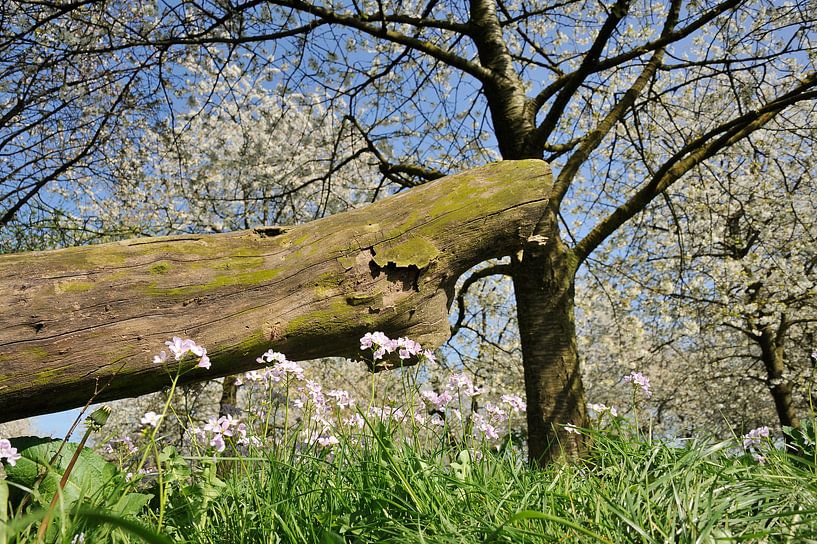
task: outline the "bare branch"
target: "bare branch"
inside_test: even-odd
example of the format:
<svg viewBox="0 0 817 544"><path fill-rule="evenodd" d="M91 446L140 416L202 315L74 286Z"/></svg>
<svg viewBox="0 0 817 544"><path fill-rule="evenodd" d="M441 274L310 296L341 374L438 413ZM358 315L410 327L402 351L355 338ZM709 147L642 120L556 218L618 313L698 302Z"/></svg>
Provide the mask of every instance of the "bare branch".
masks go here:
<svg viewBox="0 0 817 544"><path fill-rule="evenodd" d="M533 137L534 147L541 147L548 139L556 127L566 107L581 84L595 69L601 54L616 28L626 15L630 4L630 0L617 0L616 4L612 7L607 17L589 50L584 54L581 65L563 85L542 123L537 128ZM534 108L538 110L536 106L534 100Z"/></svg>
<svg viewBox="0 0 817 544"><path fill-rule="evenodd" d="M370 23L369 16L355 17L341 14L323 7L309 4L300 0L274 0L274 4L283 7L288 7L314 16L327 23L337 24L358 30L375 37L399 44L408 46L469 74L482 82L494 77L491 71L471 61L419 38L408 36L390 29L386 26Z"/></svg>
<svg viewBox="0 0 817 544"><path fill-rule="evenodd" d="M554 196L550 206L557 210L569 186L582 164L587 160L591 152L596 149L606 135L624 115L654 76L663 58L664 49L658 49L631 86L595 128L584 137L578 148L570 157L561 171L554 185ZM681 5L681 0L673 0L662 34L669 34L677 22ZM537 138L546 137L539 126L537 130Z"/></svg>
<svg viewBox="0 0 817 544"><path fill-rule="evenodd" d="M692 23L660 37L656 40L647 43L615 56L600 60L591 67L591 71L586 74L582 73L583 64L578 70L564 75L551 83L533 99L534 108L538 112L547 101L575 78L583 80L590 74L613 68L647 53L663 49L668 45L679 41L687 37L717 17L739 5L744 0L727 0L713 8Z"/></svg>
<svg viewBox="0 0 817 544"><path fill-rule="evenodd" d="M714 156L725 148L737 142L764 126L786 108L801 101L817 99L817 72L812 72L794 89L759 108L720 125L686 145L668 160L651 178L648 182L610 215L594 227L588 235L576 246L575 251L579 259L583 260L610 235L628 220L644 209L649 202L697 165Z"/></svg>
<svg viewBox="0 0 817 544"><path fill-rule="evenodd" d="M508 264L498 264L478 270L465 279L457 295L458 316L455 324L451 326L451 334L452 336L458 332L463 325L466 313L464 297L472 286L479 281L485 278L496 275L502 275L509 276L511 273L511 266Z"/></svg>

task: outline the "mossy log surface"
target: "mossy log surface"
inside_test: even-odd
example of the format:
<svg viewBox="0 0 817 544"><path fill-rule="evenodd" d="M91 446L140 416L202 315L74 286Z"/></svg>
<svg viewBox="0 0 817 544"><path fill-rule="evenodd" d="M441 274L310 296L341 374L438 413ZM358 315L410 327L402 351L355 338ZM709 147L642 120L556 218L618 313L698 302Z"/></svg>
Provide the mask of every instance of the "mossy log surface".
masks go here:
<svg viewBox="0 0 817 544"><path fill-rule="evenodd" d="M184 374L183 381L205 380L257 368L256 357L268 349L277 349L293 360L357 354L359 336L378 329L392 336L408 336L431 348L442 344L449 336L448 312L457 278L478 262L514 253L521 247L544 212L552 181L549 168L543 161L505 161L444 178L358 209L294 227L266 227L218 235L188 235L133 239L101 245L0 256L0 422L80 406L99 390L96 401L129 397L159 390L169 384L168 370L151 361L172 335L190 338L207 348L213 366L210 370L196 368Z"/></svg>

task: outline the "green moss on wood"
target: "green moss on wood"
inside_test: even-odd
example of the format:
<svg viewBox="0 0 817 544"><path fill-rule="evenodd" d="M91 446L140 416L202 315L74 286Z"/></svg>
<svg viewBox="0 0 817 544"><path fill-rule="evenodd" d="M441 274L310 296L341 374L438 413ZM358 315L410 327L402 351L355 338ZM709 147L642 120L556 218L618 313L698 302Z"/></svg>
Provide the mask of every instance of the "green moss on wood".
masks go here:
<svg viewBox="0 0 817 544"><path fill-rule="evenodd" d="M328 298L333 295L336 294L342 282L342 279L337 273L323 273L315 279L313 283L315 287L315 294L318 299Z"/></svg>
<svg viewBox="0 0 817 544"><path fill-rule="evenodd" d="M47 369L35 373L33 381L35 384L40 385L46 384L52 382L57 375L57 369Z"/></svg>
<svg viewBox="0 0 817 544"><path fill-rule="evenodd" d="M160 261L149 268L150 273L155 274L164 274L168 272L171 268L171 264L166 261Z"/></svg>
<svg viewBox="0 0 817 544"><path fill-rule="evenodd" d="M214 279L206 283L172 288L164 288L151 285L147 291L149 295L156 296L186 296L199 294L230 286L244 286L248 287L264 283L273 279L280 273L280 269L270 269L239 273L225 273L217 275Z"/></svg>
<svg viewBox="0 0 817 544"><path fill-rule="evenodd" d="M355 293L346 297L347 304L351 306L367 306L378 307L382 306L383 301L383 297L382 293L369 294L363 293Z"/></svg>
<svg viewBox="0 0 817 544"><path fill-rule="evenodd" d="M269 338L265 338L264 334L259 331L255 331L239 343L223 348L223 351L231 354L235 357L243 359L250 356L258 356L262 351L266 349L270 342ZM220 352L214 352L214 357L218 357Z"/></svg>
<svg viewBox="0 0 817 544"><path fill-rule="evenodd" d="M215 270L252 270L264 267L265 261L263 257L253 256L247 256L245 257L231 257L223 258L213 261L203 261L194 263L193 268L205 268Z"/></svg>
<svg viewBox="0 0 817 544"><path fill-rule="evenodd" d="M94 288L95 284L93 282L80 280L72 280L59 283L56 287L56 293L77 293L89 291Z"/></svg>
<svg viewBox="0 0 817 544"><path fill-rule="evenodd" d="M332 300L327 302L327 307L324 309L316 310L290 320L285 327L285 336L294 335L298 333L303 334L308 330L312 331L309 336L315 335L325 331L337 331L337 324L342 323L351 325L359 322L361 312L354 306L352 306L341 300Z"/></svg>
<svg viewBox="0 0 817 544"><path fill-rule="evenodd" d="M292 245L297 246L303 245L306 241L312 234L309 230L296 238L292 240Z"/></svg>
<svg viewBox="0 0 817 544"><path fill-rule="evenodd" d="M433 243L426 238L418 236L411 236L397 245L391 246L385 243L375 246L375 255L373 259L378 266L384 267L391 263L398 267L407 267L413 265L421 269L425 268L439 255L439 251Z"/></svg>
<svg viewBox="0 0 817 544"><path fill-rule="evenodd" d="M37 346L30 346L20 350L19 353L28 358L35 360L45 360L50 357L50 353L45 349L41 347Z"/></svg>
<svg viewBox="0 0 817 544"><path fill-rule="evenodd" d="M252 247L248 245L248 246L241 247L230 253L229 257L238 258L264 257L264 251L260 248ZM249 240L247 243L250 244Z"/></svg>
<svg viewBox="0 0 817 544"><path fill-rule="evenodd" d="M354 252L350 255L344 255L337 258L337 260L342 267L346 270L350 270L354 268L356 264L357 253L356 250L348 250Z"/></svg>

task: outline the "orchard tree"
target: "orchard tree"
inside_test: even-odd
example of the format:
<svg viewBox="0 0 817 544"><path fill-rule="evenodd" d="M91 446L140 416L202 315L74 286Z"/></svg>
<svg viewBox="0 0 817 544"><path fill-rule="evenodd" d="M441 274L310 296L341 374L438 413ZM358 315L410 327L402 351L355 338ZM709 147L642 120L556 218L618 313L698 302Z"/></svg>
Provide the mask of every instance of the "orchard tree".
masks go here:
<svg viewBox="0 0 817 544"><path fill-rule="evenodd" d="M601 251L595 256L594 271L599 283L589 285L593 291L616 282L616 289L608 289L595 300L609 300L618 314L627 314L634 305L643 319L610 327L609 312L587 312L597 344L590 347L596 380L608 382L600 376L609 371L609 355L615 353L629 364L655 367L657 405L677 414L683 406L698 426L723 427L725 419L744 428L769 424L775 417L781 426L797 426L808 405L815 378L812 354L817 323L817 176L813 103L795 106L746 139L695 170L624 229L610 247L619 248L628 243L627 250ZM674 418L668 424L677 428L692 423L688 417L685 423ZM773 410L764 409L758 399L765 396Z"/></svg>
<svg viewBox="0 0 817 544"><path fill-rule="evenodd" d="M209 57L216 66L227 65L238 50L252 58L246 69L262 75L275 68L269 85L279 95L323 95L327 109L344 110L344 131L355 132L383 177L394 186L409 187L498 154L505 159L544 158L554 164L555 180L547 209L525 248L498 272L512 276L528 404L529 454L536 462L579 452L582 437L565 431L562 424L584 425L586 418L574 316L575 281L580 266L617 231L692 172L707 165L800 102L817 98L813 18L806 2L779 3L769 0L727 0L720 2L579 1L554 4L514 1L472 0L465 4L366 1L310 3L300 0L147 4L90 1L62 4L14 2L4 27L4 96L8 113L0 123L5 140L23 144L1 150L12 158L2 170L5 209L0 224L12 230L16 218L28 219L39 192L48 184L66 182L83 168L91 172L118 137L114 124L150 113L173 121L186 59ZM117 79L105 85L105 101L82 100L95 92L83 84L59 86L62 94L47 96L47 81L76 69ZM91 134L72 156L45 155L39 144L63 150L60 139L76 125ZM93 115L79 112L65 124L49 124L73 106L89 102L100 111ZM40 155L55 159L51 168L28 175L23 168L35 162ZM344 161L356 146L338 149L335 165ZM37 89L36 98L16 100L30 87ZM41 33L58 37L46 43L36 39Z"/></svg>
<svg viewBox="0 0 817 544"><path fill-rule="evenodd" d="M321 106L320 97L290 93L278 95L246 69L251 60L237 58L220 66L207 58L186 58L178 68L184 72L185 89L175 91L187 106L174 112L174 118L143 126L129 151L109 158L112 176L108 184L93 180L82 187L82 201L87 203L76 218L94 216L102 223L141 234L192 232L202 233L227 232L262 225L292 225L348 209L358 203L372 200L376 186L376 170L359 157L366 151L359 135L342 130L342 120ZM61 187L61 197L77 200L78 184Z"/></svg>

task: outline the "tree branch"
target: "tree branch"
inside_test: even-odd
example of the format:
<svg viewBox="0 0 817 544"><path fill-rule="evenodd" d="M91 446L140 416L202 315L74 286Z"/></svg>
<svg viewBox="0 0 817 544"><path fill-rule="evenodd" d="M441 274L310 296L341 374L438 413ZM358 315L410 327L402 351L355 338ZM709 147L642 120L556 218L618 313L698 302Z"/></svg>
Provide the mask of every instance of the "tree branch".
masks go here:
<svg viewBox="0 0 817 544"><path fill-rule="evenodd" d="M185 381L210 379L251 369L257 356L272 347L296 360L358 354L358 338L367 331L380 330L391 336L408 336L433 348L449 338L449 306L457 278L478 263L519 251L545 209L551 182L549 167L541 160L496 163L436 181L367 206L290 228L271 226L225 234L154 237L53 251L0 255L0 359L4 360L0 386L0 421L83 405L93 393L95 382L114 378L99 400L127 397L160 389L168 384L168 370L150 360L170 335L205 340L212 369L185 373ZM182 362L187 370L199 361Z"/></svg>
<svg viewBox="0 0 817 544"><path fill-rule="evenodd" d="M593 44L585 54L580 66L564 84L558 94L553 104L542 123L537 127L533 137L534 148L541 148L555 129L566 107L572 98L575 92L589 75L594 72L600 56L618 24L623 20L629 10L630 0L617 0L616 4L612 7ZM535 112L540 108L535 107Z"/></svg>
<svg viewBox="0 0 817 544"><path fill-rule="evenodd" d="M613 68L647 53L662 49L671 44L687 37L717 17L738 5L743 0L726 0L709 11L692 23L682 28L660 37L656 40L649 42L624 53L598 61L587 75L581 73L582 67L555 80L539 93L533 100L535 111L539 111L549 99L576 78L583 80L590 74Z"/></svg>
<svg viewBox="0 0 817 544"><path fill-rule="evenodd" d="M628 220L644 209L650 201L696 166L715 155L722 150L761 128L786 108L800 101L817 99L817 72L812 72L797 87L754 111L749 112L717 127L689 143L671 157L651 178L646 184L604 220L595 226L575 248L576 255L581 262L610 235Z"/></svg>
<svg viewBox="0 0 817 544"><path fill-rule="evenodd" d="M375 37L410 47L453 67L457 68L483 82L493 78L493 73L480 65L418 38L409 36L389 29L384 25L371 24L368 20L368 16L364 19L341 14L323 7L309 4L300 0L273 0L274 4L283 7L287 7L316 17L327 23L340 25L355 29Z"/></svg>
<svg viewBox="0 0 817 544"><path fill-rule="evenodd" d="M464 298L470 288L477 282L485 278L495 275L503 275L510 276L512 272L510 264L498 264L478 270L465 279L457 295L458 317L454 325L451 326L451 336L455 335L462 327L465 316L465 303Z"/></svg>
<svg viewBox="0 0 817 544"><path fill-rule="evenodd" d="M608 132L620 121L624 114L632 105L655 74L662 61L664 49L658 49L631 86L596 127L584 137L578 148L569 158L562 169L554 185L554 195L550 204L554 210L558 208L571 182L581 166L588 158L591 152L596 149ZM673 0L662 33L667 34L671 32L677 22L682 2L681 0ZM545 135L537 135L538 138ZM541 129L537 129L538 134Z"/></svg>

